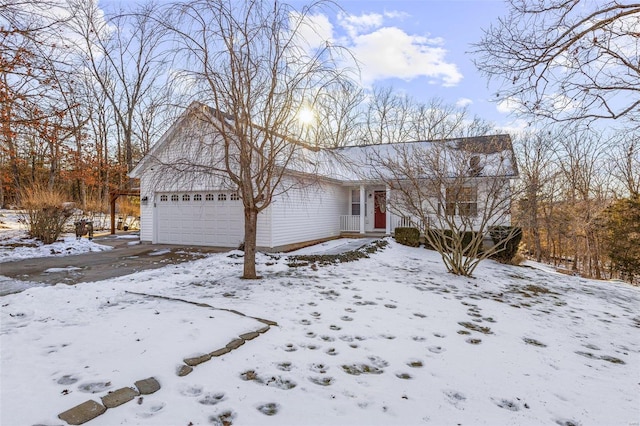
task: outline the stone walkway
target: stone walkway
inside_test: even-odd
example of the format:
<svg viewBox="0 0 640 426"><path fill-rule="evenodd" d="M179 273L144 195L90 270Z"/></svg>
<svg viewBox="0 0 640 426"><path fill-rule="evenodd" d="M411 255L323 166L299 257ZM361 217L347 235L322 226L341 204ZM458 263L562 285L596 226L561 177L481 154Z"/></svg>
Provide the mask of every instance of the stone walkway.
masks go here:
<svg viewBox="0 0 640 426"><path fill-rule="evenodd" d="M160 389L162 385L153 377L136 381L133 387L125 387L112 391L101 397L101 403L94 400L88 400L59 414L57 417L71 425L81 425L105 413L108 409L112 409L130 401L138 396L154 393ZM224 308L217 308L205 303L201 303L180 299L143 293L129 292L129 293L152 298L156 298L192 304L199 307L204 307L228 312L254 319L265 326L251 332L245 333L238 336L221 348L196 356L183 359L183 364L177 369L176 374L180 377L190 374L196 366L217 357L227 354L270 330L270 326L278 326L276 322L260 318L248 316L238 311Z"/></svg>
<svg viewBox="0 0 640 426"><path fill-rule="evenodd" d="M305 250L305 255L337 255L345 253L350 251L354 251L359 249L377 240L379 238L360 238L356 239L346 239L340 244L334 245L330 247L325 249L322 243L315 246L312 246Z"/></svg>

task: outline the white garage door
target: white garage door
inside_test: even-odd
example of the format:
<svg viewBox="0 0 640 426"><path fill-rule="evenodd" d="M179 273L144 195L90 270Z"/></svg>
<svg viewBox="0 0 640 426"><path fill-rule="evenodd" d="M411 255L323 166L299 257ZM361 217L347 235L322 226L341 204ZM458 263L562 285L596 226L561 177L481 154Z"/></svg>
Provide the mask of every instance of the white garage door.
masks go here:
<svg viewBox="0 0 640 426"><path fill-rule="evenodd" d="M232 247L238 247L243 240L244 232L244 222L242 202L236 193L226 191L216 191L212 192L200 192L160 193L156 195L157 233L157 243Z"/></svg>

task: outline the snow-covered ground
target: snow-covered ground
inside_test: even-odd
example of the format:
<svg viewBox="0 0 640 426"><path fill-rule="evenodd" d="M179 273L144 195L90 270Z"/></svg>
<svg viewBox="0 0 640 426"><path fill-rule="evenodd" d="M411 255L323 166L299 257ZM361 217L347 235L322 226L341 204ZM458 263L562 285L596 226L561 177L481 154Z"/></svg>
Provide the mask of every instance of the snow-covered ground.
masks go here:
<svg viewBox="0 0 640 426"><path fill-rule="evenodd" d="M21 217L18 211L12 210L0 210L0 263L16 260L55 256L65 256L86 253L86 252L110 250L111 247L94 243L86 238L77 240L73 234L64 234L59 241L49 245L46 245L34 239L30 239L26 238L26 227L21 221Z"/></svg>
<svg viewBox="0 0 640 426"><path fill-rule="evenodd" d="M447 274L435 252L401 246L391 241L389 247L362 260L330 266L288 268L285 257L258 256L261 281L240 280L242 257L235 251L101 282L33 288L0 298L1 320L0 425L61 424L56 415L88 399L98 400L107 393L154 375L163 386L158 392L122 405L87 423L93 426L125 424L158 425L301 425L384 425L453 424L492 425L633 425L640 421L640 289L619 283L593 281L554 273L539 268L506 266L490 261L482 262L473 280ZM212 308L190 304L189 300L278 322L278 326L228 354L199 365L185 378L175 375L184 358L216 350L240 334L265 326L255 319Z"/></svg>

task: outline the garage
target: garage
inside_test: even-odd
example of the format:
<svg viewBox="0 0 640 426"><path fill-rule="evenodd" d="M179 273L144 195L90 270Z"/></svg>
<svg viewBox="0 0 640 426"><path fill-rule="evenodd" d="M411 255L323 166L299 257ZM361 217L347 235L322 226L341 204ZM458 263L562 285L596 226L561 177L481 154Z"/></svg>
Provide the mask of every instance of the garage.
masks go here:
<svg viewBox="0 0 640 426"><path fill-rule="evenodd" d="M243 240L244 232L243 205L237 193L226 191L213 191L209 192L169 192L156 194L156 230L157 242L167 244L200 245L226 247L238 247Z"/></svg>

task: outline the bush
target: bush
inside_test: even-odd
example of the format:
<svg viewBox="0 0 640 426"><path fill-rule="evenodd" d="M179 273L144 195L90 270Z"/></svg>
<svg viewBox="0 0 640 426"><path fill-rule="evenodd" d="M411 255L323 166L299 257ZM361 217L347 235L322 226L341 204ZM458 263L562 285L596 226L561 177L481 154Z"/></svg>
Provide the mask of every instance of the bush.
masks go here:
<svg viewBox="0 0 640 426"><path fill-rule="evenodd" d="M409 227L396 227L395 230L395 240L400 244L412 247L418 247L420 243L419 241L420 233L417 228Z"/></svg>
<svg viewBox="0 0 640 426"><path fill-rule="evenodd" d="M448 252L449 252L448 248L452 248L454 245L453 231L449 229L445 230L431 229L427 231L431 237L431 239L437 246L432 245L429 241L429 238L425 237L425 248L438 251L438 245ZM470 245L477 233L473 231L465 231L460 233L461 237L460 243L465 255L474 249ZM476 254L482 254L482 247L479 247Z"/></svg>
<svg viewBox="0 0 640 426"><path fill-rule="evenodd" d="M46 244L50 244L56 241L62 232L68 219L73 213L73 205L69 203L64 203L64 196L61 192L54 190L49 190L43 186L36 185L24 191L22 195L22 206L24 210L23 215L28 228L28 233L31 238L35 238Z"/></svg>
<svg viewBox="0 0 640 426"><path fill-rule="evenodd" d="M489 227L489 232L491 237L497 251L490 256L492 258L502 263L512 263L512 261L517 254L519 245L522 238L522 231L520 227L502 226Z"/></svg>
<svg viewBox="0 0 640 426"><path fill-rule="evenodd" d="M438 250L438 246L443 247L441 248L451 247L453 239L452 236L453 234L451 230L428 229L427 232L428 235L425 235L425 248L432 250ZM434 244L431 243L433 240Z"/></svg>

